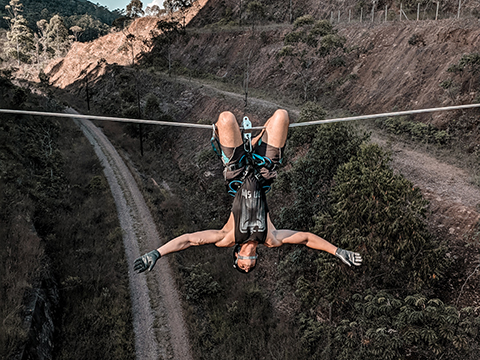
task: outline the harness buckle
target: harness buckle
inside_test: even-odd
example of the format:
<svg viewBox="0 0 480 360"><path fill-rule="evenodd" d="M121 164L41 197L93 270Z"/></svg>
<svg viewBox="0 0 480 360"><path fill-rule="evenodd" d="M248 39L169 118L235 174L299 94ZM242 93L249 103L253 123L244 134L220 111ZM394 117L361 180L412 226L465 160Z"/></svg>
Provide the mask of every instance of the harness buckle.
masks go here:
<svg viewBox="0 0 480 360"><path fill-rule="evenodd" d="M250 130L252 129L252 125L248 117L244 115L243 122L243 132L244 148L247 153L251 153L252 152L251 131L246 132L248 131L245 130Z"/></svg>

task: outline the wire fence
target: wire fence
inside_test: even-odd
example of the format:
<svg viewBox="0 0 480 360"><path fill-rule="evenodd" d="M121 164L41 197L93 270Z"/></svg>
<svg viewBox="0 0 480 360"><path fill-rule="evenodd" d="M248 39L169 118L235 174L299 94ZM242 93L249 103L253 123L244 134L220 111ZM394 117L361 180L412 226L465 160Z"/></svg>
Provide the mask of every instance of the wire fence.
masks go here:
<svg viewBox="0 0 480 360"><path fill-rule="evenodd" d="M353 10L352 9L344 10L331 11L330 16L330 21L332 24L349 23L383 23L395 21L412 21L433 20L466 18L471 19L480 19L480 10L463 9L462 6L465 1L459 0L458 8L454 9L442 9L440 2L430 2L425 5L418 2L416 8L408 7L404 7L404 3L400 3L399 7L387 7L389 6L379 7L374 0L372 5L368 7L363 7Z"/></svg>

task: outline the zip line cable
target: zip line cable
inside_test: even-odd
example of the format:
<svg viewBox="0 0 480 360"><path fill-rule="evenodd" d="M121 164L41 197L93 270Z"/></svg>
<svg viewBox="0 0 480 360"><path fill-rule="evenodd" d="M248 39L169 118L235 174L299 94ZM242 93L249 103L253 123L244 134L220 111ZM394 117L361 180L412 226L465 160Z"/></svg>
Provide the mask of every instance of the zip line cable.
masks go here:
<svg viewBox="0 0 480 360"><path fill-rule="evenodd" d="M88 115L79 114L61 113L6 109L0 109L0 113L26 115L57 117L76 118L93 120L125 122L167 126L186 127L212 130L212 125L189 123L137 119L113 117ZM472 104L453 106L432 108L385 113L364 115L349 117L337 118L297 123L293 123L289 125L290 128L323 124L329 123L349 121L373 119L387 117L400 116L424 113L433 112L467 109L480 107L480 103L478 104ZM262 126L257 127L252 127L251 130L259 130L265 128Z"/></svg>
<svg viewBox="0 0 480 360"><path fill-rule="evenodd" d="M146 124L170 126L185 127L208 129L211 130L213 126L209 125L188 123L171 122L167 121L147 120L140 119L122 118L116 117L98 116L78 114L62 113L45 112L35 111L13 110L7 109L0 109L0 113L20 114L25 115L36 115L40 116L61 117L95 120L108 121L126 122Z"/></svg>
<svg viewBox="0 0 480 360"><path fill-rule="evenodd" d="M329 123L346 121L363 120L379 118L388 117L416 114L432 112L445 111L464 109L475 108L480 107L480 103L476 104L472 104L453 106L423 109L402 111L398 112L384 113L379 114L363 115L351 117L338 118L307 122L295 123L289 125L289 127L297 127L313 125Z"/></svg>

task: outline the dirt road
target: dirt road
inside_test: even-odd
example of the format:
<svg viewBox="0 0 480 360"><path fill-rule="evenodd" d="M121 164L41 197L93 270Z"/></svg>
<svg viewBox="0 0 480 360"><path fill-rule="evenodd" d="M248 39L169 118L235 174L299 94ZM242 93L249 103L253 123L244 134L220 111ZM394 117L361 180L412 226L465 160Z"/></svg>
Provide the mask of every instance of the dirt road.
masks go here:
<svg viewBox="0 0 480 360"><path fill-rule="evenodd" d="M90 121L77 119L76 122L92 145L104 168L104 172L114 197L120 222L123 232L124 245L129 266L128 272L131 294L136 354L136 359L172 359L191 360L192 358L180 300L173 279L168 262L161 259L151 273L143 274L135 274L131 265L136 257L145 252L158 247L161 243L155 224L141 193L131 173L111 143L100 130ZM77 113L72 109L68 109L67 113Z"/></svg>

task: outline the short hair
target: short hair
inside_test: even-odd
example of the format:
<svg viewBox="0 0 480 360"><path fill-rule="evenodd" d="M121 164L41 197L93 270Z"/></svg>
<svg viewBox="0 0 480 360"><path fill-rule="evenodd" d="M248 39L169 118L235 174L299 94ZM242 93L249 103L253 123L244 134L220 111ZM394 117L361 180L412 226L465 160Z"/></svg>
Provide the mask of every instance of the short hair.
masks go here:
<svg viewBox="0 0 480 360"><path fill-rule="evenodd" d="M233 251L233 266L236 270L240 272L240 273L247 274L247 272L239 267L237 263L238 259L238 254L241 248L241 244L236 244ZM255 269L255 268L257 264L257 260L255 263L255 265L248 271L250 272ZM256 256L256 261L257 259L258 261L258 253Z"/></svg>

